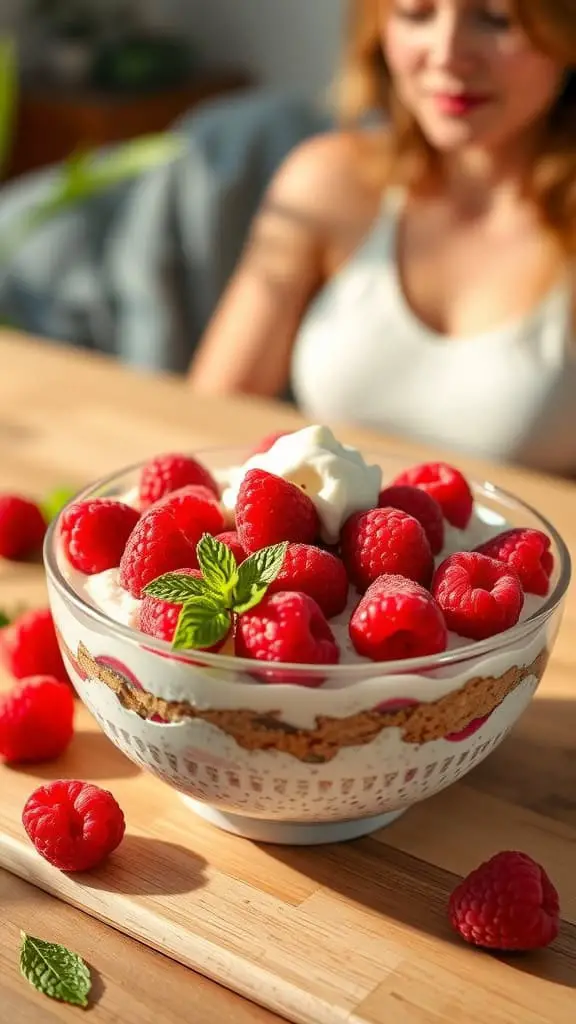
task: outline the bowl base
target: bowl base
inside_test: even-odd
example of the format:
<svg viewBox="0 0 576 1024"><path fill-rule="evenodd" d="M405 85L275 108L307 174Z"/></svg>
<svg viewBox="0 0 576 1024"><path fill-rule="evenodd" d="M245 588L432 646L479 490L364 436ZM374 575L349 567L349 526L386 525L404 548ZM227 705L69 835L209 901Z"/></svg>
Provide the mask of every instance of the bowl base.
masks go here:
<svg viewBox="0 0 576 1024"><path fill-rule="evenodd" d="M406 809L399 810L369 817L337 822L310 823L300 822L283 822L252 818L220 811L203 802L182 794L182 799L196 814L211 824L225 831L256 842L283 845L311 846L342 842L359 838L391 824L403 814Z"/></svg>

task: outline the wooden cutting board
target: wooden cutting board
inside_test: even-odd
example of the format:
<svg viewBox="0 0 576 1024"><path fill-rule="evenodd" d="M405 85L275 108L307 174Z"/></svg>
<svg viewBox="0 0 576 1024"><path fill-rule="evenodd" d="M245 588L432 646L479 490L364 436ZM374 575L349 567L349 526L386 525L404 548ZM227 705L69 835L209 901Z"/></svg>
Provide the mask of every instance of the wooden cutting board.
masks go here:
<svg viewBox="0 0 576 1024"><path fill-rule="evenodd" d="M521 732L467 781L414 809L388 829L372 837L344 845L310 849L259 846L218 831L195 817L175 792L138 770L109 744L84 708L78 707L77 733L69 752L56 764L30 769L0 769L0 864L62 899L299 1024L487 1024L563 1024L573 1020L576 982L576 885L574 881L575 813L569 823L525 807L491 791L496 765L526 754ZM459 877L496 850L509 847L523 848L545 864L561 891L564 922L560 937L549 950L523 958L497 958L469 948L452 935L446 919L446 898ZM43 861L28 842L20 822L21 809L30 790L48 779L81 777L112 790L125 811L128 828L122 847L97 871L81 876L66 876ZM548 713L544 702L534 702L523 723Z"/></svg>

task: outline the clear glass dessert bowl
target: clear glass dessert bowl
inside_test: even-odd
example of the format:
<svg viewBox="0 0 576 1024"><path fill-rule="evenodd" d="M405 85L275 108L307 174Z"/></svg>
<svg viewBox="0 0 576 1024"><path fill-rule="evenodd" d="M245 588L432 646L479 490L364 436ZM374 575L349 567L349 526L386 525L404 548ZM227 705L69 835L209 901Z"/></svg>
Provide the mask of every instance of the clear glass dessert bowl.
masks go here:
<svg viewBox="0 0 576 1024"><path fill-rule="evenodd" d="M291 682L266 683L254 675L255 662L224 654L180 651L117 621L92 604L72 572L66 572L58 542L59 518L51 525L44 544L49 599L63 655L76 691L110 740L135 763L181 792L200 816L225 829L262 842L313 844L355 838L388 824L409 807L461 779L500 744L529 703L541 679L557 635L571 572L569 550L553 526L518 498L486 482L471 482L477 516L492 534L511 527L531 527L549 535L555 564L548 597L528 600L523 619L510 630L482 642L463 641L442 654L419 659L320 666L269 664L268 669ZM141 463L89 486L76 499L125 496L136 491ZM231 449L194 453L214 473L244 462L249 452ZM372 452L365 458L382 466L384 482L408 467L406 462ZM299 685L312 677L319 686Z"/></svg>

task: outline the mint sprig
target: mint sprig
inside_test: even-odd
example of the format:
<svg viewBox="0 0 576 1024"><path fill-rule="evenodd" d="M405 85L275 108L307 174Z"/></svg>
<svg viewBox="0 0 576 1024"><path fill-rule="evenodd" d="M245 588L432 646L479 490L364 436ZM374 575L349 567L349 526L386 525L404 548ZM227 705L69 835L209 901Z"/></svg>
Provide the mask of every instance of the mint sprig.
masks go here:
<svg viewBox="0 0 576 1024"><path fill-rule="evenodd" d="M255 553L238 566L233 551L210 534L204 534L197 545L196 552L202 576L201 578L178 573L167 573L150 582L144 589L144 594L182 606L172 644L173 649L179 650L208 648L217 645L226 637L232 626L234 616L243 614L260 603L272 582L277 578L285 559L288 542L276 544Z"/></svg>
<svg viewBox="0 0 576 1024"><path fill-rule="evenodd" d="M21 932L20 969L23 976L40 992L51 998L70 1004L83 1007L88 1006L88 997L91 987L90 970L79 956L64 946L37 938Z"/></svg>

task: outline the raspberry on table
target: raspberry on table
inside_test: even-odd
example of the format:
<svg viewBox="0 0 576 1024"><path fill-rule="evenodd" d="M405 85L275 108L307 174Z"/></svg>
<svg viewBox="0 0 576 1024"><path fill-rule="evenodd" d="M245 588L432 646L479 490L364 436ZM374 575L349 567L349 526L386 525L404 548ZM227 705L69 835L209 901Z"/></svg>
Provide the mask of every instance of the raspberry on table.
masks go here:
<svg viewBox="0 0 576 1024"><path fill-rule="evenodd" d="M191 542L178 524L174 510L168 506L148 509L142 516L131 534L121 559L119 576L121 586L138 599L143 596L143 588L152 580L165 573L186 567L197 568L196 542Z"/></svg>
<svg viewBox="0 0 576 1024"><path fill-rule="evenodd" d="M449 916L452 926L465 941L477 946L499 951L530 951L548 946L557 936L560 923L560 910L558 893L543 868L525 853L505 850L479 866L455 888L449 899Z"/></svg>
<svg viewBox="0 0 576 1024"><path fill-rule="evenodd" d="M217 497L219 496L218 484L208 469L197 460L192 457L177 453L169 453L155 457L144 466L141 473L139 489L139 502L142 509L147 508L171 492L179 489L188 485L200 485L206 487Z"/></svg>
<svg viewBox="0 0 576 1024"><path fill-rule="evenodd" d="M247 472L239 488L235 512L236 526L240 542L245 550L251 553L271 545L285 541L308 544L313 543L319 532L319 520L317 511L309 496L294 484L264 470L254 469Z"/></svg>
<svg viewBox="0 0 576 1024"><path fill-rule="evenodd" d="M380 492L378 503L379 507L392 507L403 511L414 517L422 526L429 542L433 555L437 555L443 550L445 533L443 512L439 504L430 494L418 487L406 485L388 486Z"/></svg>
<svg viewBox="0 0 576 1024"><path fill-rule="evenodd" d="M393 485L408 485L417 487L425 491L438 502L442 509L444 516L451 525L459 529L465 529L471 519L474 501L471 489L463 474L454 467L444 462L430 462L413 467L402 473L393 481Z"/></svg>
<svg viewBox="0 0 576 1024"><path fill-rule="evenodd" d="M236 632L236 655L261 662L287 662L314 665L329 665L339 663L340 651L332 631L321 610L314 600L306 594L295 592L279 592L265 597L257 606L239 617ZM323 680L310 678L310 685L319 685ZM279 682L286 681L278 677Z"/></svg>
<svg viewBox="0 0 576 1024"><path fill-rule="evenodd" d="M33 763L52 760L58 757L68 746L73 736L74 698L70 686L50 676L39 675L20 680L13 689L0 695L0 759L8 763Z"/></svg>
<svg viewBox="0 0 576 1024"><path fill-rule="evenodd" d="M433 579L431 591L443 612L448 629L461 636L476 640L483 640L503 632L512 627L519 621L524 602L524 595L519 577L514 570L505 564L478 552L460 552L447 558L437 569Z"/></svg>
<svg viewBox="0 0 576 1024"><path fill-rule="evenodd" d="M311 597L318 605L328 620L343 612L346 606L349 585L346 570L342 561L334 555L313 545L299 544L289 544L282 567L277 577L268 587L268 594L280 591L298 591Z"/></svg>
<svg viewBox="0 0 576 1024"><path fill-rule="evenodd" d="M239 566L248 557L248 553L246 552L241 543L237 532L233 530L229 530L216 534L216 539L227 546L232 552Z"/></svg>
<svg viewBox="0 0 576 1024"><path fill-rule="evenodd" d="M123 812L111 793L92 784L80 781L59 780L38 788L29 797L23 809L22 820L26 833L39 854L56 868L67 872L84 871L95 867L117 848L124 836L125 824Z"/></svg>
<svg viewBox="0 0 576 1024"><path fill-rule="evenodd" d="M371 584L354 611L349 624L349 634L356 652L374 661L397 660L439 654L447 649L448 633L442 612L429 592L418 584L404 577L395 575L383 575Z"/></svg>
<svg viewBox="0 0 576 1024"><path fill-rule="evenodd" d="M377 508L362 512L354 513L344 524L341 534L341 554L350 579L360 592L364 592L370 584L383 574L404 576L424 586L428 586L432 577L434 564L429 542L422 526L413 516L394 508Z"/></svg>
<svg viewBox="0 0 576 1024"><path fill-rule="evenodd" d="M47 526L45 519L38 505L33 501L17 495L3 494L0 498L0 557L12 560L21 560L33 554L41 549Z"/></svg>
<svg viewBox="0 0 576 1024"><path fill-rule="evenodd" d="M140 513L124 502L103 498L83 501L72 504L64 510L60 524L60 537L64 552L68 560L73 567L88 575L96 574L118 566L128 539L140 517Z"/></svg>
<svg viewBox="0 0 576 1024"><path fill-rule="evenodd" d="M49 608L26 611L0 630L0 658L11 675L18 679L39 675L46 675L54 677L62 682L68 683L69 679L58 643L53 618Z"/></svg>
<svg viewBox="0 0 576 1024"><path fill-rule="evenodd" d="M554 559L551 549L551 540L546 534L539 530L524 528L515 528L504 532L477 547L477 551L508 565L517 573L525 592L544 597L548 594L550 587L550 580L554 567Z"/></svg>

